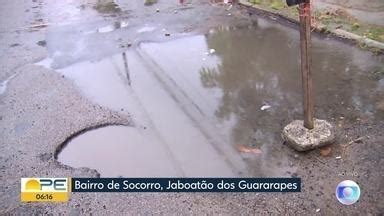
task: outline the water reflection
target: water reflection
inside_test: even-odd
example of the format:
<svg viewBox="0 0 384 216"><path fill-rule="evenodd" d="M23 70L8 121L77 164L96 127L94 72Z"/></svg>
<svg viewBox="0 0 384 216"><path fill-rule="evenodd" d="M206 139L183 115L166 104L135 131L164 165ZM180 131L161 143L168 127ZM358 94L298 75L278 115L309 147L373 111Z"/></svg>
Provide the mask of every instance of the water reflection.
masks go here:
<svg viewBox="0 0 384 216"><path fill-rule="evenodd" d="M295 172L285 152L280 151L282 145L275 145L280 143L280 131L283 123L282 118L288 119L297 110L295 104L300 98L299 85L295 93L285 91L284 86L280 86L280 79L274 70L282 70L281 66L269 66L269 62L263 61L249 62L250 57L246 50L255 35L249 31L247 36L242 40L250 27L241 28L222 28L213 30L211 35L206 37L196 36L163 43L152 43L144 44L140 47L148 54L147 59L153 59L162 70L162 76L166 76L177 85L172 87L173 91L180 91L181 96L175 99L181 101L191 101L184 105L187 113L209 137L213 137L210 142L222 149L226 149L229 158L233 155L240 156L247 166L246 176L283 176ZM244 146L253 149L261 149L261 154L244 153ZM270 34L276 38L284 33L270 30ZM295 98L290 104L286 104L286 98ZM283 113L280 108L283 104L288 106ZM268 55L273 57L273 51L268 50ZM262 57L262 53L254 52ZM192 111L193 107L196 107L196 112ZM211 42L217 42L214 46ZM285 86L291 83L284 83Z"/></svg>
<svg viewBox="0 0 384 216"><path fill-rule="evenodd" d="M181 102L175 103L173 96L175 92L167 90L152 72L148 70L149 58L144 61L132 50L97 61L89 61L76 64L59 70L60 73L73 80L86 96L93 101L117 111L126 111L133 117L136 127L130 130L115 128L91 131L71 141L58 157L61 162L76 167L86 166L97 169L104 175L141 176L160 176L175 175L173 167L177 170L177 175L190 177L195 176L205 176L209 177L222 176L234 177L244 173L241 158L234 157L231 148L227 151L216 149L201 130L181 109L186 105ZM101 161L97 158L102 156L109 159L106 161ZM153 170L158 166L164 166L164 169ZM92 151L83 151L93 145ZM108 151L104 150L106 146L111 147ZM145 163L145 166L138 166ZM115 144L109 146L111 142ZM135 155L133 158L129 154Z"/></svg>
<svg viewBox="0 0 384 216"><path fill-rule="evenodd" d="M263 28L235 30L217 29L207 36L208 46L216 50L216 55L220 57L221 62L216 68L200 68L200 80L205 88L220 88L223 92L222 101L216 111L216 117L220 119L228 119L233 113L237 118L237 122L231 133L233 142L255 146L260 146L264 144L272 144L280 140L279 134L282 126L292 119L301 118L301 87L299 67L298 38L296 34L291 34L285 30L271 27ZM358 118L383 118L383 112L374 107L384 95L383 89L375 79L370 78L369 73L383 66L383 57L375 57L337 42L329 41L322 41L314 39L313 70L315 77L317 116L328 119L343 116L352 121ZM259 108L266 103L272 106L266 111Z"/></svg>
<svg viewBox="0 0 384 216"><path fill-rule="evenodd" d="M260 147L266 144L274 144L279 141L280 129L289 119L293 119L300 111L299 103L301 98L299 80L299 73L297 73L298 52L291 48L297 46L297 42L283 30L272 28L261 29L256 27L236 29L228 28L221 28L211 32L207 37L208 46L216 50L216 55L220 57L221 63L214 68L201 68L200 73L201 82L205 88L221 88L223 93L222 100L215 113L216 117L220 119L229 119L233 113L236 117L236 124L231 131L232 144L237 145L244 145Z"/></svg>
<svg viewBox="0 0 384 216"><path fill-rule="evenodd" d="M74 79L76 84L96 102L118 110L126 110L135 117L136 122L141 122L158 137L163 138L156 147L166 146L175 158L185 176L211 176L219 172L221 176L289 176L294 174L296 168L289 155L293 151L281 145L280 132L285 125L294 119L301 118L301 85L299 65L298 31L280 26L272 25L261 21L250 26L229 27L225 26L211 30L209 34L192 36L161 43L142 43L137 50L116 55L97 61L83 62L61 70L66 76ZM316 90L316 116L329 120L343 116L346 121L370 118L376 121L383 120L384 81L377 73L383 64L383 57L375 56L336 41L314 39L313 68ZM246 147L254 149L257 154L243 152ZM130 174L131 170L126 170L126 175Z"/></svg>
<svg viewBox="0 0 384 216"><path fill-rule="evenodd" d="M124 67L125 72L127 80L129 86L131 86L131 81L128 65L128 61L127 56L125 52L123 52L122 55Z"/></svg>

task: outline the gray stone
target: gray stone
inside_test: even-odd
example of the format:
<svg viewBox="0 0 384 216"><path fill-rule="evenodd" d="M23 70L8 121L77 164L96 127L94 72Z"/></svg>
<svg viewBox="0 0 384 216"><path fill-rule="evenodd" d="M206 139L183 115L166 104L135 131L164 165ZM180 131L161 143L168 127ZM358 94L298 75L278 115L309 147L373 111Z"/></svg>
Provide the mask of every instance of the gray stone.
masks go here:
<svg viewBox="0 0 384 216"><path fill-rule="evenodd" d="M283 130L282 134L282 138L293 148L298 151L306 151L310 150L329 144L333 142L335 138L333 127L331 124L324 120L314 119L314 129L310 130L305 128L302 120L296 120L287 125Z"/></svg>

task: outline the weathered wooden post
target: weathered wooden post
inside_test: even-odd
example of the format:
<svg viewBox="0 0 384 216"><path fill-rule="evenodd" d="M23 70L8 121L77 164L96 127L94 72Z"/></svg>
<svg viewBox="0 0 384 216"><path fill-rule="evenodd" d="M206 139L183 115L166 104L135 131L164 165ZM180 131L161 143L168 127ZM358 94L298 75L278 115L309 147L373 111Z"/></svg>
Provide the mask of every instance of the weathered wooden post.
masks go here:
<svg viewBox="0 0 384 216"><path fill-rule="evenodd" d="M314 103L313 86L311 70L311 17L310 0L305 0L304 4L303 2L299 7L300 25L300 36L301 58L301 69L302 77L303 99L304 122L304 126L308 129L314 129L314 119L313 121L314 113Z"/></svg>
<svg viewBox="0 0 384 216"><path fill-rule="evenodd" d="M314 105L313 86L311 70L311 9L310 0L287 0L287 5L291 6L299 4L300 31L300 37L301 59L302 87L303 91L303 102L304 122L304 126L308 129L314 129Z"/></svg>
<svg viewBox="0 0 384 216"><path fill-rule="evenodd" d="M314 119L314 104L313 83L311 69L311 7L310 0L286 0L288 6L299 5L300 31L301 66L303 98L303 106L304 120L295 120L284 128L282 135L283 139L294 148L299 151L305 151L331 143L334 139L333 128L331 124L324 120Z"/></svg>

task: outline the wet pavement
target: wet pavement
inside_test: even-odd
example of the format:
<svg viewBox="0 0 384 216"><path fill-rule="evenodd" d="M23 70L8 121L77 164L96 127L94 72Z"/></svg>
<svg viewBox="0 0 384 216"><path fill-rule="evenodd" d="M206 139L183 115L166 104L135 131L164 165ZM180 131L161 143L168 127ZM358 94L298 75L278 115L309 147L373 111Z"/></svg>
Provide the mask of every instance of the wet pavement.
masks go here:
<svg viewBox="0 0 384 216"><path fill-rule="evenodd" d="M87 136L89 141L82 141L81 137L70 142L58 157L60 162L75 167L90 167L100 171L102 176L136 176L139 171L151 176L151 170L155 167L173 168L181 171L176 176L192 177L197 176L290 176L295 173L296 168L287 157L287 152L279 149L281 142L280 134L283 126L293 119L301 118L301 87L298 63L299 59L297 33L293 30L260 19L251 24L240 26L222 26L210 29L206 34L187 36L164 42L143 42L125 52L97 61L82 62L57 70L66 77L71 78L90 99L102 105L118 111L125 111L131 114L139 129L147 132L145 136L152 140L141 140L117 135L112 128L99 129L80 136ZM372 74L384 62L382 57L372 57L355 48L329 40L323 40L316 38L314 42L314 66L317 94L317 114L323 118L336 120L341 117L343 121L352 121L369 118L381 121L384 115L376 106L384 94L384 88ZM135 153L143 155L140 159L127 156L131 153L129 148L140 144L142 148L135 149ZM169 156L160 160L150 154L167 150ZM102 165L99 159L106 149L110 150L108 159L101 160L110 165ZM262 152L254 154L241 151L242 147L258 149ZM115 139L125 144L126 150L111 145ZM169 176L169 172L157 173L153 171L153 176ZM136 164L122 169L115 164ZM141 167L143 163L153 164L152 167ZM91 135L106 138L91 139ZM92 144L96 145L90 151L86 151ZM124 151L127 157L119 157Z"/></svg>
<svg viewBox="0 0 384 216"><path fill-rule="evenodd" d="M26 90L17 90L17 82L26 83L22 79L34 80L28 70L35 71L36 77L48 77L32 83L32 87L36 85L36 96L28 96L46 111L40 114L50 116L47 121L30 122L34 111L19 120L6 120L16 123L12 129L16 137L23 137L25 133L39 144L51 146L37 151L40 156L36 157L35 150L27 151L37 164L51 161L50 168L36 164L40 176L47 169L56 174L72 172L66 165L75 168L88 167L107 177L163 177L170 176L193 177L236 177L240 176L261 177L303 177L303 193L288 199L284 196L274 198L264 195L251 198L277 207L273 210L264 207L248 205L246 194L229 198L225 195L202 195L206 203L213 203L219 198L233 206L237 202L244 213L314 213L313 207L329 208L327 214L338 208L332 198L334 192L325 194L341 176L330 171L330 166L339 171L358 170L360 180L370 176L376 183L380 178L380 172L369 173L374 164L366 161L368 152L374 158L384 149L378 145L384 141L379 132L384 118L384 78L383 73L384 57L375 55L331 38L317 35L313 37L313 72L315 76L316 100L316 117L329 120L338 128L339 138L333 148L332 158L319 158L314 151L307 155L295 152L283 144L280 134L283 127L293 120L301 118L301 85L300 81L298 31L265 17L249 16L249 12L239 8L199 1L181 4L175 1L159 1L145 4L141 1L65 1L59 2L38 2L37 18L28 29L29 34L43 34L33 45L46 51L45 57L29 62L28 68L8 77L0 83L0 97L4 102L4 114L23 109L23 101L14 102L14 94L26 95ZM339 144L358 136L369 136L367 144L372 149L361 154L353 153L341 165L333 158L339 154ZM90 213L99 208L127 211L125 207L112 207L111 197L96 199L107 207L89 200L92 209L81 213ZM375 194L362 201L368 213L380 213L379 204L373 201L379 194ZM149 197L128 194L120 199L141 202ZM36 131L34 124L41 124L53 128L54 133ZM88 198L75 195L68 205L72 208ZM212 212L201 202L195 208L195 212ZM161 212L175 212L172 204L166 202L159 204L169 206ZM186 200L199 200L201 196L180 195ZM171 195L164 195L177 206L178 198ZM226 214L238 212L235 207L226 207ZM346 213L356 213L362 209L342 209ZM8 69L4 72L12 71L11 62L4 57ZM59 83L56 91L49 93L48 87L54 88L54 83ZM374 191L373 186L362 183L367 191ZM43 144L41 133L46 135L49 144ZM138 208L129 212L144 213L146 209ZM4 140L14 140L11 135L3 134ZM73 85L76 94L64 87ZM73 176L90 175L80 170L81 175L66 174ZM16 212L23 213L23 208L15 207ZM66 207L55 207L65 213ZM82 98L67 101L66 97ZM25 169L25 176L33 175ZM378 158L376 167L383 163ZM55 121L67 126L54 125ZM45 71L41 76L37 71Z"/></svg>

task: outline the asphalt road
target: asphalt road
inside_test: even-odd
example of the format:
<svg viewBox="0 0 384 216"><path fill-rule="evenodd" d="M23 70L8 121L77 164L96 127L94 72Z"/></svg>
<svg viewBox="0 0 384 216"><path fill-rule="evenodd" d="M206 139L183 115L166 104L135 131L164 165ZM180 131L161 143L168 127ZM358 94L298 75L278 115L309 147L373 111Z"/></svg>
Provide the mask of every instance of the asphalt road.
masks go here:
<svg viewBox="0 0 384 216"><path fill-rule="evenodd" d="M27 214L104 215L150 215L155 214L170 215L199 214L217 215L378 215L383 214L383 165L384 122L379 119L368 118L361 121L346 121L338 132L338 142L332 146L332 154L328 157L321 157L318 150L307 153L298 153L281 143L277 147L297 169L293 175L302 178L302 192L290 194L270 193L172 193L154 194L146 193L114 194L110 193L96 194L90 193L72 194L70 202L59 204L33 203L20 203L20 178L35 176L61 177L65 176L82 177L98 177L98 171L86 168L73 168L60 164L54 157L55 153L65 140L81 131L105 125L123 125L131 127L138 127L130 113L125 110L114 110L107 106L99 105L85 96L73 80L55 71L65 66L87 60L94 61L137 46L141 42L150 40L160 42L181 38L186 34L191 35L205 33L213 27L224 25L238 25L251 23L257 18L240 8L232 7L229 12L226 6L210 4L204 1L193 1L191 5L180 6L175 2L160 3L151 7L144 7L141 2L126 3L119 8L107 6L96 7L94 2L47 2L40 0L32 1L5 1L0 4L0 76L2 91L0 95L0 176L2 184L0 186L0 214L18 215ZM362 196L359 202L352 206L344 206L337 201L334 194L335 187L341 181L347 179L355 180L361 186ZM85 32L117 21L129 20L132 31L119 32L115 35L90 37L85 41L80 41L67 31ZM352 144L341 160L335 158L343 153L340 144L346 143L359 137L364 137L362 142ZM136 34L138 29L145 27L145 22L154 24L160 29L149 34ZM65 56L55 60L51 69L35 63L56 55ZM83 49L76 50L74 44L84 44ZM164 37L163 29L171 34L172 38ZM276 23L275 18L269 19L265 22ZM346 176L353 173L357 176Z"/></svg>

